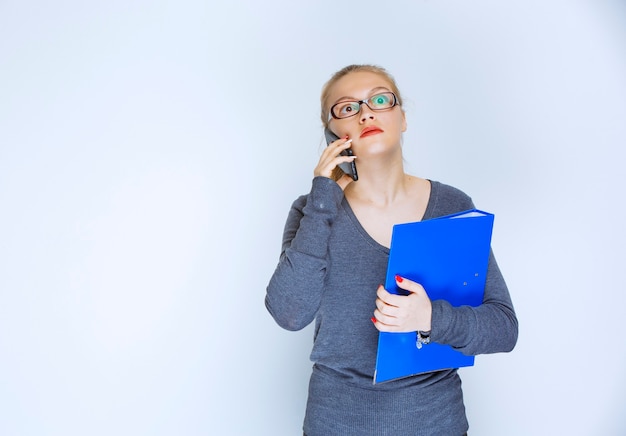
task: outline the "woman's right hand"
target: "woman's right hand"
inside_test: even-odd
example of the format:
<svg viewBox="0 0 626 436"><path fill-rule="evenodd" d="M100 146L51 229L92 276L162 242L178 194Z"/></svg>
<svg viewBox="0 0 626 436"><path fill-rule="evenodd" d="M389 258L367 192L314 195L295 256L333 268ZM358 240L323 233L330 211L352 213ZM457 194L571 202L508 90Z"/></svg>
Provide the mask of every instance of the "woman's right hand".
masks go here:
<svg viewBox="0 0 626 436"><path fill-rule="evenodd" d="M346 156L339 154L350 147L352 141L346 136L330 143L324 150L317 165L314 170L314 176L321 176L331 178L332 172L339 164L350 162L356 158L356 156ZM352 180L351 176L345 175L336 182L344 189Z"/></svg>

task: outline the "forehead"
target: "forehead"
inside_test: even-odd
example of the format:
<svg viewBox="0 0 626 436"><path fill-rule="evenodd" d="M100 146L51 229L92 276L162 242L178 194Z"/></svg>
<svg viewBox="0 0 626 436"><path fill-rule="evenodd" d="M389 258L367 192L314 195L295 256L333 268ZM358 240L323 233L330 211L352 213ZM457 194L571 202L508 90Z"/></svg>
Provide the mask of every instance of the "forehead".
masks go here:
<svg viewBox="0 0 626 436"><path fill-rule="evenodd" d="M331 103L346 97L360 99L366 98L373 89L382 88L391 90L392 86L388 79L383 75L377 73L361 71L362 72L353 72L346 75L337 81L330 90L328 101Z"/></svg>

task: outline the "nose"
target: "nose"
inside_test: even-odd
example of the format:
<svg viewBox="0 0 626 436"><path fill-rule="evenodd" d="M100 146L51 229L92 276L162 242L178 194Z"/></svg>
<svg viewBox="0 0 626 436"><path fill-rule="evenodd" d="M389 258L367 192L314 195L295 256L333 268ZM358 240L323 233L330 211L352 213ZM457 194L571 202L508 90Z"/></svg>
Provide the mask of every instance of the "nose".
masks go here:
<svg viewBox="0 0 626 436"><path fill-rule="evenodd" d="M362 104L361 106L359 115L361 124L363 122L364 122L369 119L370 120L374 120L375 118L374 111L371 110L367 104Z"/></svg>

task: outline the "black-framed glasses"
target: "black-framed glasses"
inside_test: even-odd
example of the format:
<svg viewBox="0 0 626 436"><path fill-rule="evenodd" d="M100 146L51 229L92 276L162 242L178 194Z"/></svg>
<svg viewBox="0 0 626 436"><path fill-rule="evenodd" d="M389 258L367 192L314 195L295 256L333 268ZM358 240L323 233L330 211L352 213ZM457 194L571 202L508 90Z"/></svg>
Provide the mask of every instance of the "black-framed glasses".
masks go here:
<svg viewBox="0 0 626 436"><path fill-rule="evenodd" d="M396 96L393 92L382 92L374 95L365 100L355 101L342 101L335 104L331 107L330 112L333 118L340 119L348 118L356 115L360 112L362 104L366 104L372 111L381 111L393 108L398 104Z"/></svg>

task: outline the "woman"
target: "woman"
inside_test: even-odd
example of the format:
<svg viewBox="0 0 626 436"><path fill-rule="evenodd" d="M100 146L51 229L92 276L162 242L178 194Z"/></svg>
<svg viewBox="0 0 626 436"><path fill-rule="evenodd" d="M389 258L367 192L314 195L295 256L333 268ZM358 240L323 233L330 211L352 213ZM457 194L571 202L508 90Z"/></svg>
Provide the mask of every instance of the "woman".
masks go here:
<svg viewBox="0 0 626 436"><path fill-rule="evenodd" d="M421 284L397 276L398 287L411 291L408 296L392 295L383 288L393 224L430 219L474 208L471 199L461 191L441 183L406 174L403 167L402 136L407 126L400 93L392 76L382 68L370 65L351 65L335 73L325 85L321 97L322 123L340 138L325 148L315 169L311 191L294 202L287 218L280 260L267 288L266 307L279 325L287 330L300 330L315 320L314 346L310 358L314 361L303 432L309 436L348 435L464 435L468 430L459 375L454 369L413 376L376 385L372 383L376 357L378 331L421 332L432 341L450 345L468 355L512 351L517 339L517 320L505 282L491 254L483 303L480 307L454 307L442 300L431 301ZM355 160L359 171L357 181L342 173L338 166ZM349 147L355 156L341 155Z"/></svg>

